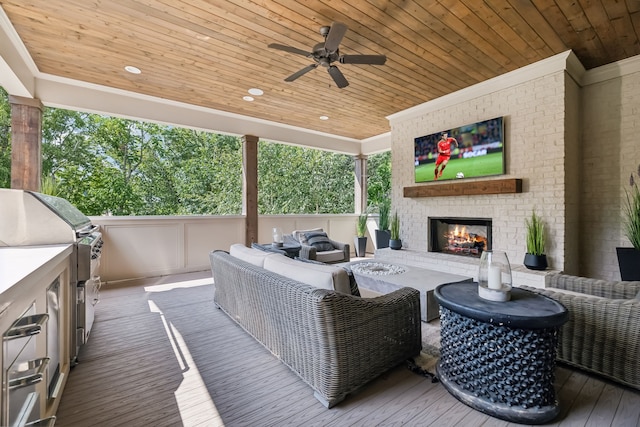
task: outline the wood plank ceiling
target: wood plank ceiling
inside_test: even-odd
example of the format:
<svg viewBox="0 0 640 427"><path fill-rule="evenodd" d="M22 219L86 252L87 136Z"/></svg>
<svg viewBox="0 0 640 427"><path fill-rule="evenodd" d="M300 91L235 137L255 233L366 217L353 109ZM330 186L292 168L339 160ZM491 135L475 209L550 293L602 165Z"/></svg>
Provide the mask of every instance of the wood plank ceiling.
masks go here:
<svg viewBox="0 0 640 427"><path fill-rule="evenodd" d="M363 0L355 1L303 0L0 0L3 8L41 72L216 109L361 140L390 131L386 116L571 49L588 69L640 54L640 2L636 0ZM268 43L279 43L308 51L323 39L318 30L334 21L345 23L349 28L340 47L341 54L385 54L388 60L384 66L337 64L351 85L343 89L337 88L322 66L287 84L283 78L312 63L311 58L267 48ZM243 101L249 87L265 91L252 102ZM128 74L124 69L128 64L140 68L142 75ZM330 120L318 119L325 114Z"/></svg>

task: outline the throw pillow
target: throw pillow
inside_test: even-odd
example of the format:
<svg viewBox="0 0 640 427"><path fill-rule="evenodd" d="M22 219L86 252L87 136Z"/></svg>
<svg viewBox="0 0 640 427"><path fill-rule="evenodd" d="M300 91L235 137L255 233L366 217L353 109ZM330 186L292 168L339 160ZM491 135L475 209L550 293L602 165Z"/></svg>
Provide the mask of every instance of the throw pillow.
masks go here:
<svg viewBox="0 0 640 427"><path fill-rule="evenodd" d="M313 228L315 229L299 230L294 230L292 233L292 237L298 242L305 245L308 245L308 241L307 243L305 236L305 233L310 232L314 232L316 231L321 232L324 230L321 228Z"/></svg>
<svg viewBox="0 0 640 427"><path fill-rule="evenodd" d="M356 296L361 297L361 295L354 275L352 271L349 267L346 266L342 268L347 272L349 279L350 287L352 296Z"/></svg>
<svg viewBox="0 0 640 427"><path fill-rule="evenodd" d="M304 234L307 241L309 245L315 247L317 251L330 251L334 249L333 245L325 232L308 232Z"/></svg>

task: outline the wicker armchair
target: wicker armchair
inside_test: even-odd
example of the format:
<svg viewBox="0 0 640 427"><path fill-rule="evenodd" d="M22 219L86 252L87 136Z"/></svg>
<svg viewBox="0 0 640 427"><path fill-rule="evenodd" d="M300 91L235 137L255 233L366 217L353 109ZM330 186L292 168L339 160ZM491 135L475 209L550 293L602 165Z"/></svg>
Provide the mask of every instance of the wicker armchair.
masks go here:
<svg viewBox="0 0 640 427"><path fill-rule="evenodd" d="M560 330L557 359L562 362L603 376L636 389L640 389L640 361L637 357L640 353L640 282L614 282L560 274L548 275L545 290L523 286L523 288L548 296L563 304L569 311L569 320Z"/></svg>

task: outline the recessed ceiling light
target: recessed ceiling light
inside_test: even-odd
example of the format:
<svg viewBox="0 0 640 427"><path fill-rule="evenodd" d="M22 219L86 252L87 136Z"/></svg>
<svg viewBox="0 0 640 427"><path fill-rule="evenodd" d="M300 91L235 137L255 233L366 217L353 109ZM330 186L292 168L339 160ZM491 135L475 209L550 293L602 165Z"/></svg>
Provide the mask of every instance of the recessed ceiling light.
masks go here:
<svg viewBox="0 0 640 427"><path fill-rule="evenodd" d="M250 96L245 96L244 95L243 100L250 102L254 101L254 98Z"/></svg>
<svg viewBox="0 0 640 427"><path fill-rule="evenodd" d="M263 90L262 90L258 88L252 88L248 90L248 93L255 96L260 96L264 94Z"/></svg>
<svg viewBox="0 0 640 427"><path fill-rule="evenodd" d="M322 120L328 120L329 118L328 116L324 115L322 116L320 116L319 119Z"/></svg>
<svg viewBox="0 0 640 427"><path fill-rule="evenodd" d="M128 72L134 74L141 74L141 70L138 68L137 67L128 65L123 68Z"/></svg>

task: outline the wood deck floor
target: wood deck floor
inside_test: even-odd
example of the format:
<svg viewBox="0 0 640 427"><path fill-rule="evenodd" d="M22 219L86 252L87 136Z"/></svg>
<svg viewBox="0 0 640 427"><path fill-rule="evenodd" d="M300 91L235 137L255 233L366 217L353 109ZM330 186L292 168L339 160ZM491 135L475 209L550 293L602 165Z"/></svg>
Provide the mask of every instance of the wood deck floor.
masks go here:
<svg viewBox="0 0 640 427"><path fill-rule="evenodd" d="M212 304L213 286L210 273L199 273L138 281L103 289L90 341L81 350L79 364L72 369L58 410L56 426L303 426L455 426L504 426L515 425L487 416L460 403L445 390L442 385L410 372L405 366L400 366L375 380L328 411L314 397L310 387ZM640 393L564 367L558 367L556 384L562 414L550 426L640 426Z"/></svg>

